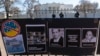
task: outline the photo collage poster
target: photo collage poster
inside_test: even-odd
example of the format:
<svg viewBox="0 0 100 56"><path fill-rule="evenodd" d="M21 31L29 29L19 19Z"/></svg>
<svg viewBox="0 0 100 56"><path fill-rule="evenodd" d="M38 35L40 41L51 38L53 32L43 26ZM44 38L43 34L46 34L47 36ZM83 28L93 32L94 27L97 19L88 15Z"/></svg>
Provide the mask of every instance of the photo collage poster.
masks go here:
<svg viewBox="0 0 100 56"><path fill-rule="evenodd" d="M36 53L41 52L45 52L46 50L46 35L45 24L35 24L31 25L26 25L26 29L27 41L27 49L29 53L35 53L38 52Z"/></svg>
<svg viewBox="0 0 100 56"><path fill-rule="evenodd" d="M67 48L68 47L74 47L87 48L95 48L96 47L97 37L97 28L49 28L49 46L52 47L62 47L60 48L65 47Z"/></svg>
<svg viewBox="0 0 100 56"><path fill-rule="evenodd" d="M3 38L6 50L8 54L22 53L26 52L25 51L25 49L23 40L23 36L20 32L21 30L20 29L20 25L14 20L5 20L2 24L2 28Z"/></svg>

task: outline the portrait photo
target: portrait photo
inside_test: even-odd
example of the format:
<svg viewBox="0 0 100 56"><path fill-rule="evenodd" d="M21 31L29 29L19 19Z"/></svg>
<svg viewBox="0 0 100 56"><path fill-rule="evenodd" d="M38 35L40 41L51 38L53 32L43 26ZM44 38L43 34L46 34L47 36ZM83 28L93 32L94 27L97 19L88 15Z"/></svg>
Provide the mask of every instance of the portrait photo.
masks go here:
<svg viewBox="0 0 100 56"><path fill-rule="evenodd" d="M82 33L82 47L91 47L89 48L94 47L96 46L97 38L97 28L83 28Z"/></svg>
<svg viewBox="0 0 100 56"><path fill-rule="evenodd" d="M96 42L97 36L96 38L97 30L98 29L83 29L83 35L82 42Z"/></svg>
<svg viewBox="0 0 100 56"><path fill-rule="evenodd" d="M64 45L64 28L49 28L49 43L50 47L63 47Z"/></svg>

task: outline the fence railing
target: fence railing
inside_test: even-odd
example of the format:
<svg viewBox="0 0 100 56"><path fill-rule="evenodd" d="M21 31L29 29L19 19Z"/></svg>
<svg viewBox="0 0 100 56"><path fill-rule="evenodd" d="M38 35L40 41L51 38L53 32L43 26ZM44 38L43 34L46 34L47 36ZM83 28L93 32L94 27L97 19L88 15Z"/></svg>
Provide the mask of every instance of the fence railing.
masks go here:
<svg viewBox="0 0 100 56"><path fill-rule="evenodd" d="M52 14L55 14L57 19L58 17L59 19L59 14L62 13L63 13L65 19L66 18L75 18L75 16L74 16L76 12L75 10L36 10L31 13L31 14L33 18L52 18ZM94 12L87 12L85 13L80 11L79 12L80 16L79 14L79 18L100 18L100 9L99 9ZM31 18L30 15L30 13L26 13L26 11L22 11L18 14L12 14L8 17L11 18ZM6 18L6 15L4 14L0 14L0 19ZM85 15L86 14L86 17Z"/></svg>

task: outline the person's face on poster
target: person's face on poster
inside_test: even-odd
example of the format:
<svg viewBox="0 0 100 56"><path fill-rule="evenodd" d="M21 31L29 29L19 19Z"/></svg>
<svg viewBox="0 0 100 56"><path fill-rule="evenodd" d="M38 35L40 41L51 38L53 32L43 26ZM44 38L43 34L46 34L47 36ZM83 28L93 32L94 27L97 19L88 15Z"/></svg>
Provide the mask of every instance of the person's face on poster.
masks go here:
<svg viewBox="0 0 100 56"><path fill-rule="evenodd" d="M94 36L93 35L92 31L87 31L86 35L86 39L90 39Z"/></svg>
<svg viewBox="0 0 100 56"><path fill-rule="evenodd" d="M61 36L60 35L59 29L52 29L53 38L56 39Z"/></svg>

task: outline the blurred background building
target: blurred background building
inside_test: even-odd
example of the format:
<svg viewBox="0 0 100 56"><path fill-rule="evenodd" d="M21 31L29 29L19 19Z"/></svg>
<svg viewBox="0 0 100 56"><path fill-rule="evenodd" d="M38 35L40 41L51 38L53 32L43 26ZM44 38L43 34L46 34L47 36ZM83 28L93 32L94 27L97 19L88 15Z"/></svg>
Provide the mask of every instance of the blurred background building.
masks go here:
<svg viewBox="0 0 100 56"><path fill-rule="evenodd" d="M96 2L92 2L89 0L80 0L80 2L76 5L71 4L57 3L55 2L51 3L47 3L43 4L39 3L39 0L24 0L23 2L19 1L19 2L16 0L9 0L9 3L8 2L8 0L5 0L5 2L7 2L8 3L4 3L1 1L2 3L0 5L1 6L0 9L0 19L5 19L7 18L7 14L11 20L12 18L19 19L23 18L21 19L28 18L52 18L53 13L55 16L55 18L60 18L59 14L62 13L64 18L75 18L75 16L74 16L76 12L79 12L79 18L100 18L100 9L98 7L99 4ZM17 7L16 5L17 3Z"/></svg>
<svg viewBox="0 0 100 56"><path fill-rule="evenodd" d="M35 18L52 18L52 14L55 14L55 17L58 18L59 18L59 14L62 13L64 14L64 18L70 17L74 18L73 17L68 15L73 14L74 14L73 7L73 5L71 4L67 4L53 3L46 3L48 4L36 5L34 8L34 14Z"/></svg>

